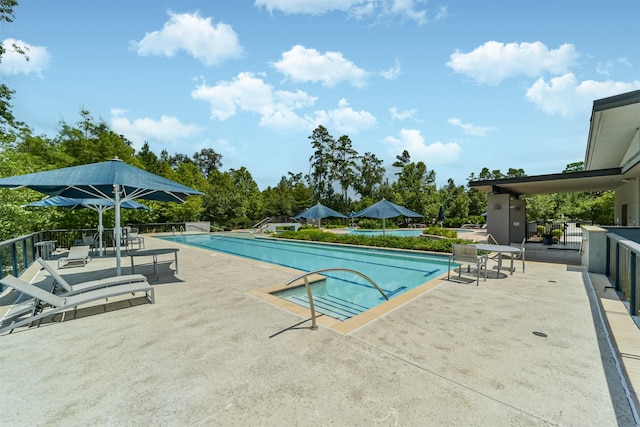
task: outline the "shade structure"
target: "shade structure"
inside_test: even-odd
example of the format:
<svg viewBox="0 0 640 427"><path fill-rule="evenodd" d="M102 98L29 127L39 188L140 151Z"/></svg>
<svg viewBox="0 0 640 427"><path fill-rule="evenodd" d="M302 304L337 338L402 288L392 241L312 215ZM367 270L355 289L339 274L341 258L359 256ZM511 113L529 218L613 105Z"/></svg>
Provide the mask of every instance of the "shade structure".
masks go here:
<svg viewBox="0 0 640 427"><path fill-rule="evenodd" d="M295 219L305 218L308 219L320 219L329 217L346 218L348 217L330 208L319 203L316 204L316 205L293 217Z"/></svg>
<svg viewBox="0 0 640 427"><path fill-rule="evenodd" d="M114 208L114 202L110 200L94 198L88 198L78 199L60 196L49 197L29 204L25 206L38 207L64 207L72 209L79 208L87 208L98 212L98 225L99 247L99 256L103 256L103 212L110 209ZM121 202L121 208L143 210L150 210L150 208L133 200Z"/></svg>
<svg viewBox="0 0 640 427"><path fill-rule="evenodd" d="M400 216L411 217L422 217L423 215L415 212L384 199L374 204L355 213L352 217L364 217L378 219L383 219L383 235L385 231L385 220L388 218L392 218Z"/></svg>
<svg viewBox="0 0 640 427"><path fill-rule="evenodd" d="M445 218L445 214L444 207L442 206L440 206L438 216L438 220L440 224L441 229L442 227L442 222L443 222Z"/></svg>
<svg viewBox="0 0 640 427"><path fill-rule="evenodd" d="M114 201L115 223L114 236L117 242L121 240L120 209L123 202L135 199L143 199L161 201L168 201L182 203L189 195L200 195L200 192L170 180L127 164L116 158L108 161L16 176L0 179L0 188L16 188L25 187L52 196L61 196L73 198L96 198ZM116 274L121 276L121 254L120 245L116 245Z"/></svg>

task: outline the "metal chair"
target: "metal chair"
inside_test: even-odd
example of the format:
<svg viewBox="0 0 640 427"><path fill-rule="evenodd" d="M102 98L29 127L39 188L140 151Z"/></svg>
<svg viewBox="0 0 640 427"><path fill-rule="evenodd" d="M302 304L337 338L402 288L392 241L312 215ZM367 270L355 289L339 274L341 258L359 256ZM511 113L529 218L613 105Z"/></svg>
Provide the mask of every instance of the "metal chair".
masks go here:
<svg viewBox="0 0 640 427"><path fill-rule="evenodd" d="M461 277L462 263L467 265L468 271L470 274L472 265L476 267L476 284L479 285L479 279L481 271L484 271L484 281L486 281L487 275L487 263L488 257L486 254L482 255L478 255L478 250L474 245L456 244L452 244L452 255L449 256L448 265L448 280L450 279L451 263L456 263L461 264L458 267L458 277Z"/></svg>

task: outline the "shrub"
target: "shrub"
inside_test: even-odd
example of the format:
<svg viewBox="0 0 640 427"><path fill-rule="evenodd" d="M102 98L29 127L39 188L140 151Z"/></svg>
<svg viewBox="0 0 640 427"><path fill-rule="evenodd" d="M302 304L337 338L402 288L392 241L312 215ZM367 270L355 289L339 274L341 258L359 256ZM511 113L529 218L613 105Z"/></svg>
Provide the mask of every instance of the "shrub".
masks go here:
<svg viewBox="0 0 640 427"><path fill-rule="evenodd" d="M455 238L447 238L439 240L433 240L416 237L405 237L384 235L378 236L369 236L349 234L338 234L325 232L318 230L299 230L298 232L290 231L281 232L275 237L288 239L332 243L357 245L400 249L404 249L450 253L452 250L452 244L457 243L469 244L471 241L465 239Z"/></svg>
<svg viewBox="0 0 640 427"><path fill-rule="evenodd" d="M454 230L431 226L423 231L423 234L442 236L450 238L457 238L457 232Z"/></svg>

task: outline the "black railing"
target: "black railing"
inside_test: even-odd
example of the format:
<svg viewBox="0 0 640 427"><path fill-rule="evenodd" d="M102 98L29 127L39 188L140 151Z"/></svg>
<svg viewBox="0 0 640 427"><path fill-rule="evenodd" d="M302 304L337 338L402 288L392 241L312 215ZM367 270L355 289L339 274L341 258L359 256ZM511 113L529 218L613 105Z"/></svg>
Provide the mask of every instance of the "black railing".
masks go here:
<svg viewBox="0 0 640 427"><path fill-rule="evenodd" d="M636 316L640 315L640 266L638 260L638 254L640 254L640 244L634 241L611 232L606 234L607 238L606 243L606 274L614 286L615 290L624 296L629 305L628 309L631 315Z"/></svg>
<svg viewBox="0 0 640 427"><path fill-rule="evenodd" d="M35 247L36 243L42 241L42 233L33 233L5 241L0 242L0 268L2 277L11 274L18 277L23 272L35 261L36 252ZM0 284L0 292L4 289Z"/></svg>

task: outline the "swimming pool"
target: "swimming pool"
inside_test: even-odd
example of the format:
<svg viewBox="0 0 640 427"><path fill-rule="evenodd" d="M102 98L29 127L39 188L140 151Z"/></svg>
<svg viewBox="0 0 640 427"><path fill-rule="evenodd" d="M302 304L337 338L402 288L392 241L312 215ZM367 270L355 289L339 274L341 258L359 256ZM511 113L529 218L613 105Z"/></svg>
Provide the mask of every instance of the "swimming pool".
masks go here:
<svg viewBox="0 0 640 427"><path fill-rule="evenodd" d="M389 298L393 298L441 275L447 271L448 258L444 256L371 248L348 247L344 246L261 238L254 238L213 234L166 236L162 239L176 242L310 272L326 268L344 268L357 271L369 277L380 286ZM322 274L327 278L312 285L314 302L317 311L340 320L348 319L386 301L384 297L366 280L354 274L340 271ZM308 301L304 286L297 288L288 289L276 295L308 308Z"/></svg>

